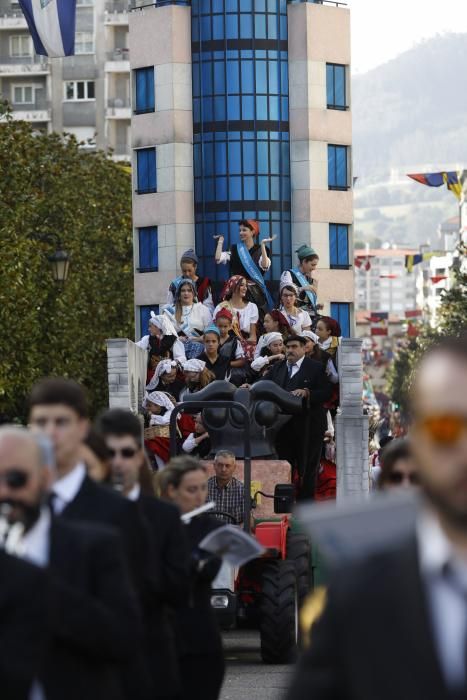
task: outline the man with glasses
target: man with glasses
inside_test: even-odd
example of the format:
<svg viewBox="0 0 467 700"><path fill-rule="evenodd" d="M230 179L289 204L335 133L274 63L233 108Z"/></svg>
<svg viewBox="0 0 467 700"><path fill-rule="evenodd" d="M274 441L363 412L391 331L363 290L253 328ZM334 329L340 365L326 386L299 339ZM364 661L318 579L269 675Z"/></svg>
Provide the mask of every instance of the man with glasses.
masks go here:
<svg viewBox="0 0 467 700"><path fill-rule="evenodd" d="M467 697L467 339L465 335L459 338L447 338L429 350L418 367L412 389L412 424L409 435L411 451L417 470L423 499L415 530L403 541L337 573L330 583L323 613L310 630L310 647L302 659L288 696L289 700L298 700L303 698L345 700L355 698L362 700L444 700Z"/></svg>
<svg viewBox="0 0 467 700"><path fill-rule="evenodd" d="M176 507L155 497L144 456L142 425L137 417L128 410L116 408L101 413L96 423L96 428L106 442L111 468L112 481L119 486L123 496L135 503L140 510L150 532L150 546L149 557L153 571L157 574L143 601L147 661L152 677L152 698L168 700L177 698L181 689L177 654L171 620L174 610L186 604L189 594L189 560L180 513ZM149 483L144 489L141 474L145 468Z"/></svg>
<svg viewBox="0 0 467 700"><path fill-rule="evenodd" d="M99 700L105 698L125 699L120 670L137 651L141 631L138 607L130 583L119 538L107 529L82 524L76 525L52 516L47 505L47 495L53 479L52 449L24 428L16 426L2 426L0 430L0 509L3 515L1 543L31 565L37 567L38 575L31 579L30 602L24 601L25 609L10 610L9 615L24 616L33 603L42 607L46 628L39 663L35 668L31 692L14 695L8 681L8 675L1 675L2 684L1 697L41 700ZM1 668L10 653L17 653L19 658L9 660L13 669L24 668L26 683L32 683L28 673L30 646L27 639L20 650L15 644L15 634L11 635L10 643L0 634ZM5 566L0 556L0 573L13 577L8 583L16 582L21 593L21 579L18 575L18 567ZM31 639L35 640L37 630L31 617ZM4 620L8 623L8 614L2 615L0 627L3 633ZM2 578L0 585L0 599L5 586ZM45 586L38 573L43 571L45 575Z"/></svg>

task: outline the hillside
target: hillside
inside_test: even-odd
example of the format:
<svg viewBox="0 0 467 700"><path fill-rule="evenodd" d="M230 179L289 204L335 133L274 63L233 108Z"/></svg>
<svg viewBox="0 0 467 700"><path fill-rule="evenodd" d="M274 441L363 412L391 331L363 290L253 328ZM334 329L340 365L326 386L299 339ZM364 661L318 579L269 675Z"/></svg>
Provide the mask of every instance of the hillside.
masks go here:
<svg viewBox="0 0 467 700"><path fill-rule="evenodd" d="M352 84L353 136L353 172L358 178L355 191L355 237L366 242L375 238L408 245L417 245L430 239L434 242L436 229L442 221L456 214L457 203L453 195L444 188L428 188L406 179L405 173L453 169L467 165L467 92L462 74L463 59L467 53L467 34L448 34L432 38L365 74L353 77Z"/></svg>

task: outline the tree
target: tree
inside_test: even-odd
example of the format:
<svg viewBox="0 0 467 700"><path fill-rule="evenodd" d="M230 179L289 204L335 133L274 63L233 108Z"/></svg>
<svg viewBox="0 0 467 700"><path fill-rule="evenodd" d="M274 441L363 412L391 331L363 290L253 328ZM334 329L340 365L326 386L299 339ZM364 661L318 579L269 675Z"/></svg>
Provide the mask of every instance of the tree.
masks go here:
<svg viewBox="0 0 467 700"><path fill-rule="evenodd" d="M74 378L88 387L93 413L107 405L106 337L133 337L133 277L132 254L131 181L127 173L102 152L86 152L74 137L36 132L27 122L13 120L7 106L4 102L0 130L0 238L2 243L0 269L0 356L0 412L12 418L24 418L26 397L31 386L40 376L57 375ZM62 290L53 281L47 258L54 250L56 236L71 257L70 274Z"/></svg>
<svg viewBox="0 0 467 700"><path fill-rule="evenodd" d="M434 329L428 327L424 328L418 337L410 340L408 344L398 352L387 374L387 390L392 400L400 406L401 413L406 419L409 411L409 392L414 372L422 356L431 345L444 336L458 336L467 331L467 273L466 269L467 257L467 247L462 242L458 247L458 255L455 260L453 285L450 290L443 292L438 317L438 326Z"/></svg>

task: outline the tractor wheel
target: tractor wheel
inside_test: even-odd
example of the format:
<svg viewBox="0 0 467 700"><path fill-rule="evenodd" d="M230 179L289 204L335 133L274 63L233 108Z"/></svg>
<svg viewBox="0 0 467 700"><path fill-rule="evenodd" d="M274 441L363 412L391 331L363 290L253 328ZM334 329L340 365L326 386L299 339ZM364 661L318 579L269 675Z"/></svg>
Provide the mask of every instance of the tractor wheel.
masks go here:
<svg viewBox="0 0 467 700"><path fill-rule="evenodd" d="M307 536L295 533L289 530L287 534L286 555L286 560L294 563L297 577L297 586L299 605L301 605L304 599L313 588L313 578L311 556L311 545Z"/></svg>
<svg viewBox="0 0 467 700"><path fill-rule="evenodd" d="M264 569L262 580L262 591L260 611L260 625L261 655L264 662L273 664L290 663L296 659L298 640L298 602L296 568L293 562L282 560L277 560L267 564Z"/></svg>

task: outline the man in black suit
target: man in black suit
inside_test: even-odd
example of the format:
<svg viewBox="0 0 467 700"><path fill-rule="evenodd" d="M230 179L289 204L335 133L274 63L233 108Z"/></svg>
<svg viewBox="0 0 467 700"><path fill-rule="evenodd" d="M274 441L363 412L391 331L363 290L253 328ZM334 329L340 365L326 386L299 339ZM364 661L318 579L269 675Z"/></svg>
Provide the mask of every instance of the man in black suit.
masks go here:
<svg viewBox="0 0 467 700"><path fill-rule="evenodd" d="M29 692L33 682L40 670L48 637L48 607L44 603L47 598L47 576L41 569L6 553L0 549L0 678L1 696L3 700L28 700Z"/></svg>
<svg viewBox="0 0 467 700"><path fill-rule="evenodd" d="M306 338L296 335L290 335L285 342L286 350L286 359L276 363L263 378L273 381L284 389L303 399L303 414L292 418L279 433L276 444L279 458L287 460L298 472L301 478L299 497L308 498L313 497L316 475L320 460L326 424L326 414L322 404L330 398L332 389L322 364L305 356Z"/></svg>
<svg viewBox="0 0 467 700"><path fill-rule="evenodd" d="M129 411L117 408L106 411L97 419L96 428L104 437L109 453L113 480L120 485L123 496L135 502L140 509L150 530L152 566L158 571L157 584L148 589L143 605L146 636L146 653L153 680L153 698L163 699L176 698L180 691L180 671L178 667L173 625L174 611L187 603L189 596L190 577L188 550L179 511L176 507L155 497L150 474L145 459L143 447L142 426L138 418Z"/></svg>
<svg viewBox="0 0 467 700"><path fill-rule="evenodd" d="M447 338L426 354L418 368L413 388L412 405L413 421L409 437L420 480L423 499L415 530L403 541L346 569L337 571L330 584L324 611L311 629L309 648L302 658L287 700L310 698L314 700L453 700L467 697L467 344L467 336L455 339Z"/></svg>
<svg viewBox="0 0 467 700"><path fill-rule="evenodd" d="M104 697L124 699L120 670L136 652L141 635L141 626L138 607L130 585L119 536L106 529L69 523L52 517L47 504L47 494L52 478L48 456L42 447L42 443L24 428L5 426L0 429L0 506L6 510L9 526L18 525L24 530L16 547L18 555L40 568L45 576L45 582L38 576L39 588L29 592L33 601L39 593L47 622L47 632L41 662L35 670L31 697L45 697L49 700L99 700Z"/></svg>

